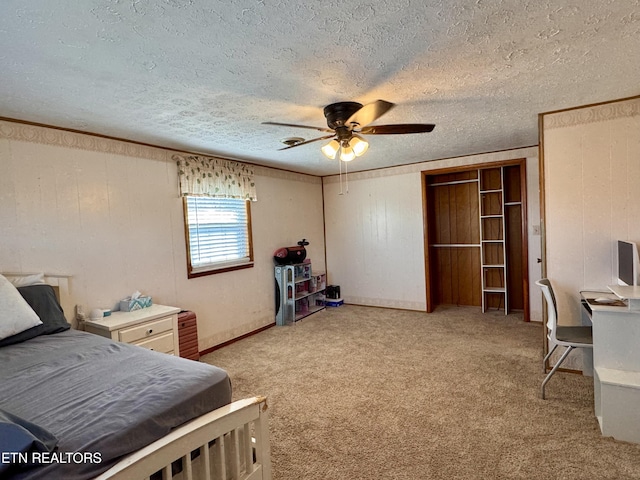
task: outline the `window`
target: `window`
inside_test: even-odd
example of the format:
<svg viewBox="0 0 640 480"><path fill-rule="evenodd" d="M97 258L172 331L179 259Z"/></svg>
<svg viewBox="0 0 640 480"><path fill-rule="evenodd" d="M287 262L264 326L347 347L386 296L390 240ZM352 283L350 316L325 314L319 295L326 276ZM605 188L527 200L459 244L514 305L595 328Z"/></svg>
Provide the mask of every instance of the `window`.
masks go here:
<svg viewBox="0 0 640 480"><path fill-rule="evenodd" d="M189 278L243 268L253 267L252 240L250 206L249 201L257 200L253 167L249 165L226 159L193 155L185 156L176 154L171 157L177 162L180 195L183 199L187 251L188 273Z"/></svg>
<svg viewBox="0 0 640 480"><path fill-rule="evenodd" d="M184 196L184 205L185 225L187 240L188 274L189 278L243 268L253 267L253 254L252 249L250 208L249 201L242 199L218 198L195 196Z"/></svg>

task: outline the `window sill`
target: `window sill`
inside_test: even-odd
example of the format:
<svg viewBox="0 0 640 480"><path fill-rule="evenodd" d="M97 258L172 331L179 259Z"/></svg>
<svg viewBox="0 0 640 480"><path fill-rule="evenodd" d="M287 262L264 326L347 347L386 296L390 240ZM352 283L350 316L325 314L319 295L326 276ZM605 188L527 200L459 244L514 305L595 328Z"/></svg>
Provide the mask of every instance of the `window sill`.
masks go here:
<svg viewBox="0 0 640 480"><path fill-rule="evenodd" d="M188 273L188 279L194 278L221 273L243 269L249 268L253 268L255 262L251 261L249 262L223 265L216 267L202 267L195 269L191 269Z"/></svg>

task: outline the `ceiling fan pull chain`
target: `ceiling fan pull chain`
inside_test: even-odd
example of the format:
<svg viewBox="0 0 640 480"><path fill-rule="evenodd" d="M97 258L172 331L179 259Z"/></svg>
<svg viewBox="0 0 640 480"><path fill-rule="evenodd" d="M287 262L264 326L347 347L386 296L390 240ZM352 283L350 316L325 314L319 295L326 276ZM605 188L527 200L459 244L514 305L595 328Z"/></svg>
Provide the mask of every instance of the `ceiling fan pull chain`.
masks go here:
<svg viewBox="0 0 640 480"><path fill-rule="evenodd" d="M339 168L339 176L340 190L339 195L343 195L342 184L342 162L339 158L338 160Z"/></svg>
<svg viewBox="0 0 640 480"><path fill-rule="evenodd" d="M348 180L348 163L345 163L345 183L346 191L347 195L349 193Z"/></svg>

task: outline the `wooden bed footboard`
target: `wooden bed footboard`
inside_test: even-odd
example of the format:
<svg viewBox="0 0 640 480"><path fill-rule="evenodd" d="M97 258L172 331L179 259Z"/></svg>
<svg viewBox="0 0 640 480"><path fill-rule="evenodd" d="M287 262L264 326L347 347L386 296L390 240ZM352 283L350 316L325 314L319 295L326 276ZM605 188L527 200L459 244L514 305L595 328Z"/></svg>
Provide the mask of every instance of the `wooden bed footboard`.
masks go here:
<svg viewBox="0 0 640 480"><path fill-rule="evenodd" d="M166 480L271 480L271 468L267 405L265 397L254 397L237 401L197 418L173 431L164 437L125 458L94 480L105 480L159 479Z"/></svg>

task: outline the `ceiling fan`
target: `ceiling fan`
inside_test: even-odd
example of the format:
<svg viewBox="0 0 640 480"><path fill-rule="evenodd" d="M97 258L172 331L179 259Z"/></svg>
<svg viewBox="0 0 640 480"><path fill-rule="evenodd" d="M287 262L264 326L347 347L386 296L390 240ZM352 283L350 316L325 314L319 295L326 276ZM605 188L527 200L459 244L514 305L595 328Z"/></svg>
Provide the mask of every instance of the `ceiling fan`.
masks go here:
<svg viewBox="0 0 640 480"><path fill-rule="evenodd" d="M330 159L335 159L340 150L340 161L350 161L366 152L368 148L368 142L360 135L380 135L421 133L430 132L435 128L435 124L417 124L369 125L392 108L395 104L382 100L377 100L365 105L355 102L342 102L334 103L324 107L324 114L327 120L328 128L275 122L262 122L263 124L312 129L331 134L309 140L293 139L286 141L287 146L278 150L285 150L318 141L333 139L328 143L320 150Z"/></svg>

